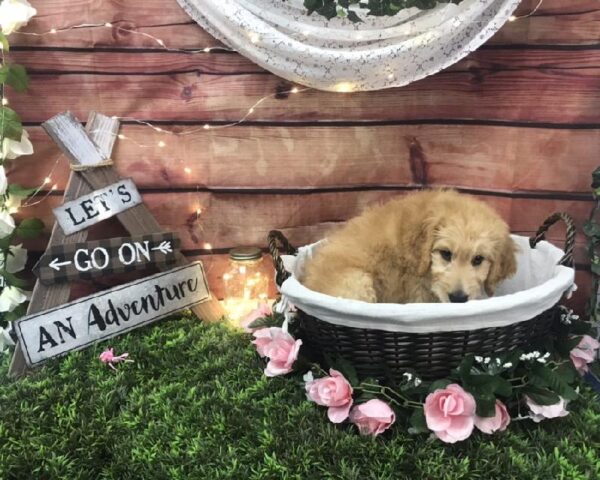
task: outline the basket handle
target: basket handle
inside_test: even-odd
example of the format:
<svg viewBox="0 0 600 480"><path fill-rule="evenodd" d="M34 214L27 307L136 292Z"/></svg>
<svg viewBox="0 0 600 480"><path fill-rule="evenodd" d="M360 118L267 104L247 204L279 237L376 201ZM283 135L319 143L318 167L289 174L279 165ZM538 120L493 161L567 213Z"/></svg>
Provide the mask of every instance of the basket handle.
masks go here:
<svg viewBox="0 0 600 480"><path fill-rule="evenodd" d="M268 233L268 244L269 250L272 256L276 272L276 284L280 287L287 278L289 278L290 274L285 268L280 254L287 254L294 255L297 253L297 249L292 246L281 231L273 230Z"/></svg>
<svg viewBox="0 0 600 480"><path fill-rule="evenodd" d="M574 267L573 253L575 240L576 230L572 217L568 214L564 212L557 212L547 218L538 230L534 237L530 238L530 247L533 248L541 241L545 239L545 235L549 228L556 223L561 220L566 224L567 229L566 233L565 248L564 247L565 254L558 263L565 266Z"/></svg>

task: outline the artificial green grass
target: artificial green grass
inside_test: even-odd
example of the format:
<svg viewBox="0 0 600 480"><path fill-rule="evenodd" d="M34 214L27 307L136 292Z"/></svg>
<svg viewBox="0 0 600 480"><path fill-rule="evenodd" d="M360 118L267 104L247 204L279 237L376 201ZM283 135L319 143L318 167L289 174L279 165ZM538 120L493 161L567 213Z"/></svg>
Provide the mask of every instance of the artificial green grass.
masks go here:
<svg viewBox="0 0 600 480"><path fill-rule="evenodd" d="M266 379L248 336L219 325L206 325L188 317L162 321L109 342L116 353L129 352L135 363L121 364L115 373L96 359L108 343L100 344L52 363L17 383L6 378L8 356L4 354L0 368L0 479L278 479L524 479L600 479L600 405L592 392L587 391L568 417L535 425L529 421L514 422L504 434L492 437L477 433L463 443L450 445L428 440L427 435L411 436L400 425L378 439L360 437L351 425L334 426L326 420L326 410L308 402L297 380L286 378Z"/></svg>

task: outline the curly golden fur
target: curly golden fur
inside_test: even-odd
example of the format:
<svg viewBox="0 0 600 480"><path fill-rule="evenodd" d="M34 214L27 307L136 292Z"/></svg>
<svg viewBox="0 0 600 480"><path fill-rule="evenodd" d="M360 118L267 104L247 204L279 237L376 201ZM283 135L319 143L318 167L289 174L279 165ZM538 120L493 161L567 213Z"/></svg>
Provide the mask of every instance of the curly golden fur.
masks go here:
<svg viewBox="0 0 600 480"><path fill-rule="evenodd" d="M369 209L331 235L306 266L302 281L309 288L329 295L375 303L460 302L483 297L485 293L493 295L496 285L516 272L515 246L509 235L508 226L493 209L475 198L448 189L417 192Z"/></svg>

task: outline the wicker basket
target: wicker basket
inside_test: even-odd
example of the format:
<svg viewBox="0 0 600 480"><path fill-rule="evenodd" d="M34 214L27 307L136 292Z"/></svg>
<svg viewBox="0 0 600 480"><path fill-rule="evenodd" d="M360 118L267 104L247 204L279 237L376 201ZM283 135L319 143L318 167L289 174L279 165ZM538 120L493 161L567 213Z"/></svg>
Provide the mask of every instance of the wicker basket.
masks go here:
<svg viewBox="0 0 600 480"><path fill-rule="evenodd" d="M299 311L300 335L307 350L316 360L323 361L327 358L342 357L352 363L360 378L373 377L389 383L398 382L403 373L408 369L414 370L424 379L442 378L460 363L465 355L472 354L487 356L519 348L526 348L540 343L559 319L558 304L531 319L507 326L445 332L419 333L392 332L383 330L351 327L333 324ZM572 267L575 229L571 216L564 213L556 213L547 219L529 243L532 249L544 238L549 227L561 220L567 225L566 233L565 254L558 264ZM296 255L296 251L280 231L271 231L268 239L276 270L276 281L279 286L291 275L284 267L280 254Z"/></svg>

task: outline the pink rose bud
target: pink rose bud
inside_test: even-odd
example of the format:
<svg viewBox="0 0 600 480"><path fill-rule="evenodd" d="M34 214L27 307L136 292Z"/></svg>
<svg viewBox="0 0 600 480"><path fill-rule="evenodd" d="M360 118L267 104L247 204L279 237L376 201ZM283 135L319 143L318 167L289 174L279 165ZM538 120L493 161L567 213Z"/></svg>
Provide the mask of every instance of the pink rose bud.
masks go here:
<svg viewBox="0 0 600 480"><path fill-rule="evenodd" d="M474 398L460 386L457 384L450 384L446 388L436 390L427 396L424 406L424 411L428 428L433 431L436 436L443 441L449 443L453 443L464 440L469 437L472 432L474 427L476 404Z"/></svg>
<svg viewBox="0 0 600 480"><path fill-rule="evenodd" d="M597 357L600 344L597 340L588 335L584 335L578 345L570 351L570 357L577 371L582 375L588 372L589 369L588 364L593 362Z"/></svg>
<svg viewBox="0 0 600 480"><path fill-rule="evenodd" d="M395 421L395 412L384 402L377 399L373 399L359 405L353 407L349 415L350 421L358 427L360 434L376 436L382 433L390 427Z"/></svg>
<svg viewBox="0 0 600 480"><path fill-rule="evenodd" d="M256 346L258 354L262 357L270 359L264 372L266 376L271 377L287 374L292 371L293 364L297 360L299 349L302 344L302 340L295 340L289 333L278 327L271 327L258 330L253 333L255 339L252 343Z"/></svg>
<svg viewBox="0 0 600 480"><path fill-rule="evenodd" d="M495 411L495 415L491 417L483 417L475 416L475 426L484 433L488 434L492 434L498 431L505 431L511 420L506 407L500 400L496 400Z"/></svg>
<svg viewBox="0 0 600 480"><path fill-rule="evenodd" d="M567 402L564 398L560 397L560 401L556 404L544 406L538 404L526 395L525 398L526 402L531 412L530 418L535 422L538 423L545 419L549 419L566 416L569 413L566 409Z"/></svg>
<svg viewBox="0 0 600 480"><path fill-rule="evenodd" d="M258 307L245 316L240 323L240 326L243 327L246 332L251 333L256 329L252 329L248 326L252 323L257 319L266 317L272 314L272 307L267 303L263 302L258 305Z"/></svg>
<svg viewBox="0 0 600 480"><path fill-rule="evenodd" d="M351 385L339 371L330 368L330 376L306 382L305 387L308 399L320 405L329 407L328 412L328 417L331 422L336 423L342 423L348 416L353 403L352 395L354 390Z"/></svg>

